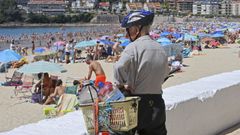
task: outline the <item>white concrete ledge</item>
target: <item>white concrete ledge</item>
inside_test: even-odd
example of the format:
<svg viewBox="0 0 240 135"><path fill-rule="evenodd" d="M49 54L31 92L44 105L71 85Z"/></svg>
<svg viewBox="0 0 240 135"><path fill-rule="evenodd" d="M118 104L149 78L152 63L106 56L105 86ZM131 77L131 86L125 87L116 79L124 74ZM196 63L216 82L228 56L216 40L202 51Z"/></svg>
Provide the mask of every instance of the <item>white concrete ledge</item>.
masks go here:
<svg viewBox="0 0 240 135"><path fill-rule="evenodd" d="M230 127L240 122L240 100L239 102L240 94L240 71L235 71L233 72L225 73L204 78L188 83L168 88L164 90L164 98L166 103L167 115L167 123L168 135L214 135L220 132L225 129Z"/></svg>
<svg viewBox="0 0 240 135"><path fill-rule="evenodd" d="M168 135L214 135L225 129L230 127L234 125L240 121L240 71L235 71L233 72L225 73L203 78L195 81L164 89L163 99L165 99L167 114L167 123ZM75 135L81 135L86 134L86 129L83 120L82 112L78 111L76 112L70 113L62 117L54 119L48 120L42 120L37 123L33 124L24 125L17 128L8 132L0 133L0 135L41 135L45 134L52 135L64 135L68 134Z"/></svg>

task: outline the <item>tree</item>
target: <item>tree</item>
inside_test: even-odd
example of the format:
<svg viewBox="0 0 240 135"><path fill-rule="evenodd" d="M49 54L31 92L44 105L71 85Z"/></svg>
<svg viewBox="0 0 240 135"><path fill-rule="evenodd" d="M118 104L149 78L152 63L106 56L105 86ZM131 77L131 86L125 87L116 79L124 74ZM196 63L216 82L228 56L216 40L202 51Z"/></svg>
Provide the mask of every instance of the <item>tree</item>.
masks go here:
<svg viewBox="0 0 240 135"><path fill-rule="evenodd" d="M58 14L55 18L54 22L57 23L66 23L67 19L66 19L65 15L61 14L59 16Z"/></svg>
<svg viewBox="0 0 240 135"><path fill-rule="evenodd" d="M15 0L0 0L0 23L9 22L20 21L24 20L23 19L20 9L17 8L17 4Z"/></svg>

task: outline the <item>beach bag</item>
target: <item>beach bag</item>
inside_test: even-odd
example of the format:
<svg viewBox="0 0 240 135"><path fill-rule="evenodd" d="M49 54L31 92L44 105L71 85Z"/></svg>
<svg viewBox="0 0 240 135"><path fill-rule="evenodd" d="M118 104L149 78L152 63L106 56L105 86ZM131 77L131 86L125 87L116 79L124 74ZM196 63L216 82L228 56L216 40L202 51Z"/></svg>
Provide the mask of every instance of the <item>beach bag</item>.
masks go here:
<svg viewBox="0 0 240 135"><path fill-rule="evenodd" d="M42 99L41 96L42 98L41 93L34 93L33 92L32 97L31 99L33 103L40 103Z"/></svg>

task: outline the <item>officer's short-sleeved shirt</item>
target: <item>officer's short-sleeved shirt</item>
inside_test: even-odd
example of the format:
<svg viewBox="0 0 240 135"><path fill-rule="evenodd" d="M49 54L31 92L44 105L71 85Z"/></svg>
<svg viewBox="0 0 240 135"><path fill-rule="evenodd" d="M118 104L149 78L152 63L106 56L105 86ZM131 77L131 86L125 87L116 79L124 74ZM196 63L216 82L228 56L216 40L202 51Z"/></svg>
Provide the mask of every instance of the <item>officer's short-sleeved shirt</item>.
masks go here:
<svg viewBox="0 0 240 135"><path fill-rule="evenodd" d="M114 66L114 78L116 83L119 84L126 84L130 86L130 87L134 89L133 94L162 94L162 85L166 76L168 75L169 71L167 56L162 46L157 42L153 40L147 35L139 38L133 42L128 45L123 52L119 60Z"/></svg>

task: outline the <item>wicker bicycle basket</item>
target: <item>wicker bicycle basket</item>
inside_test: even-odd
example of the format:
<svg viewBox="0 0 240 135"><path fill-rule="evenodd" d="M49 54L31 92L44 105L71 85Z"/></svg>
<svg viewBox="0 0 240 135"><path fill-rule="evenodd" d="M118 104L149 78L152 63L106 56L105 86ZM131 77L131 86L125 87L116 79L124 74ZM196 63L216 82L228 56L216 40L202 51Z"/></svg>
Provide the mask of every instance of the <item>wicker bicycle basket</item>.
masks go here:
<svg viewBox="0 0 240 135"><path fill-rule="evenodd" d="M105 115L106 113L106 111L105 110L110 107L112 111L108 112L107 122L107 126L99 122L99 130L102 131L106 131L110 129L113 131L128 131L136 127L138 122L138 103L140 99L140 97L126 97L126 99L122 101L116 101L108 103L100 102L99 105L99 119L101 119L101 115ZM85 124L89 133L94 133L94 114L93 104L81 104L80 107L83 113L84 117Z"/></svg>

